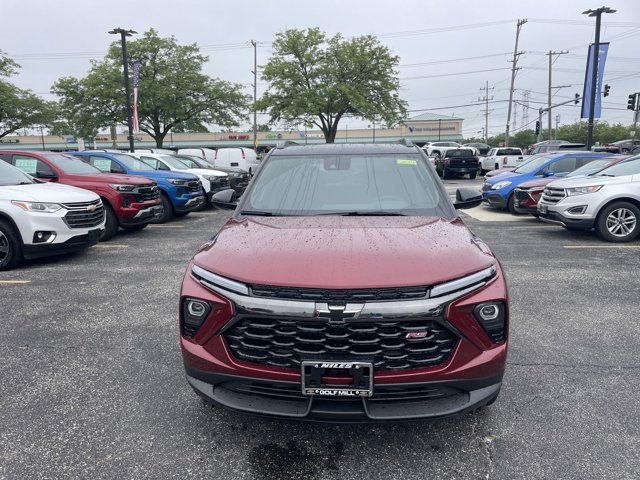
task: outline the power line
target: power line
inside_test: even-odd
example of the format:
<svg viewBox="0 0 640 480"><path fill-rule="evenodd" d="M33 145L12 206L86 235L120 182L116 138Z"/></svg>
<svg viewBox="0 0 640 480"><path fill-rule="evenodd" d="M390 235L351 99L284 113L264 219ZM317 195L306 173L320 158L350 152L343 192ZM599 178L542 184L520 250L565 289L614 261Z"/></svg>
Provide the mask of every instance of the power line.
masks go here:
<svg viewBox="0 0 640 480"><path fill-rule="evenodd" d="M442 74L426 75L422 76L406 77L398 79L404 81L409 80L413 80L431 78L453 76L465 75L470 74L481 73L497 71L505 70L509 70L509 67L500 67L502 68L487 69L471 71L459 72Z"/></svg>

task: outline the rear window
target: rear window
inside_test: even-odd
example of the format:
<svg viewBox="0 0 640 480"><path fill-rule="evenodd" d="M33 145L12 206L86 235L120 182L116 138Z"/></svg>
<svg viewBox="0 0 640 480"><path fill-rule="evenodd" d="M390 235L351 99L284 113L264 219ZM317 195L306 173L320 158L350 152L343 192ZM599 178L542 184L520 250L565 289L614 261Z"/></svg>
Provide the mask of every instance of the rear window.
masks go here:
<svg viewBox="0 0 640 480"><path fill-rule="evenodd" d="M471 157L475 156L475 154L474 150L470 149L457 149L455 150L450 150L445 153L445 157Z"/></svg>
<svg viewBox="0 0 640 480"><path fill-rule="evenodd" d="M502 148L504 149L499 149L497 155L507 155L505 156L514 155L522 155L522 153L521 149L517 148Z"/></svg>

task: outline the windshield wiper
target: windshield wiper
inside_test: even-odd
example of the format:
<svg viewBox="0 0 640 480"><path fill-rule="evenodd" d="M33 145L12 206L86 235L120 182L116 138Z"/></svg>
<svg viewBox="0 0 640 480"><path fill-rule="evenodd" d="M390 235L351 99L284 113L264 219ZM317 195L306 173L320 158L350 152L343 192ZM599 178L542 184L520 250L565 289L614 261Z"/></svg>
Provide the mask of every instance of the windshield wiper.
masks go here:
<svg viewBox="0 0 640 480"><path fill-rule="evenodd" d="M616 176L612 174L599 173L601 174L596 175L599 176L614 177Z"/></svg>
<svg viewBox="0 0 640 480"><path fill-rule="evenodd" d="M264 216L273 216L272 212L265 211L249 210L243 210L239 213L242 215Z"/></svg>

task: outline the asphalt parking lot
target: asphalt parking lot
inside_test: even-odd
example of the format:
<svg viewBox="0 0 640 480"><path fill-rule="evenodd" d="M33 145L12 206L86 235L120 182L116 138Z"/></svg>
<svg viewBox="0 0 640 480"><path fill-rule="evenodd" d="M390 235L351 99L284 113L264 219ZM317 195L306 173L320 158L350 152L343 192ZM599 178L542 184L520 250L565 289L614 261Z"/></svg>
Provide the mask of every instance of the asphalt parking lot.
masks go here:
<svg viewBox="0 0 640 480"><path fill-rule="evenodd" d="M503 390L496 404L478 413L428 422L374 425L333 425L298 423L253 417L206 407L185 383L178 343L177 294L186 263L198 245L214 234L230 213L222 211L199 212L169 224L152 226L140 232L122 234L81 254L28 263L24 267L0 274L0 458L0 478L141 478L294 479L555 478L636 478L640 469L640 363L638 359L638 320L640 316L640 241L619 245L603 243L592 234L568 232L527 217L516 217L479 207L464 215L465 222L490 245L504 266L512 299L509 360ZM451 179L447 188L482 183Z"/></svg>

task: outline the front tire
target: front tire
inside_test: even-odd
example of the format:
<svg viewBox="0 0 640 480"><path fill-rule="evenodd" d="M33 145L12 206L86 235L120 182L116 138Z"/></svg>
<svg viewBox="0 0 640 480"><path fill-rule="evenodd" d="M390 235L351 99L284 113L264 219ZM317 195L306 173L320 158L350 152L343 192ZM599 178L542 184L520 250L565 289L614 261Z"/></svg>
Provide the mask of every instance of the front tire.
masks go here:
<svg viewBox="0 0 640 480"><path fill-rule="evenodd" d="M161 196L161 198L163 209L163 213L156 222L161 224L167 222L173 217L174 213L173 206L170 200L167 195L163 193Z"/></svg>
<svg viewBox="0 0 640 480"><path fill-rule="evenodd" d="M507 204L507 208L510 213L514 215L517 215L518 213L515 209L515 197L513 193L509 196L509 198Z"/></svg>
<svg viewBox="0 0 640 480"><path fill-rule="evenodd" d="M469 174L469 178L472 180L476 178L477 174L477 172L474 172Z"/></svg>
<svg viewBox="0 0 640 480"><path fill-rule="evenodd" d="M611 204L607 206L600 212L596 221L596 232L604 241L619 243L630 241L637 237L640 232L640 209L630 202L620 201Z"/></svg>
<svg viewBox="0 0 640 480"><path fill-rule="evenodd" d="M107 241L114 237L118 230L119 226L119 222L117 217L111 206L105 201L103 201L105 212L105 229L99 241Z"/></svg>
<svg viewBox="0 0 640 480"><path fill-rule="evenodd" d="M10 269L18 265L23 260L22 251L22 247L18 232L16 232L12 225L7 222L7 221L0 219L0 270Z"/></svg>

